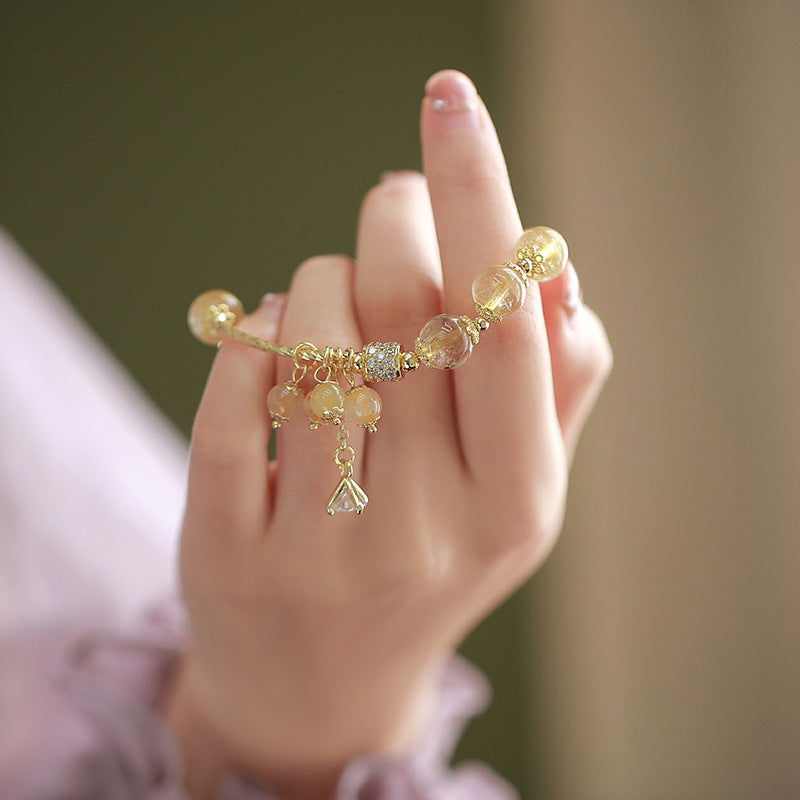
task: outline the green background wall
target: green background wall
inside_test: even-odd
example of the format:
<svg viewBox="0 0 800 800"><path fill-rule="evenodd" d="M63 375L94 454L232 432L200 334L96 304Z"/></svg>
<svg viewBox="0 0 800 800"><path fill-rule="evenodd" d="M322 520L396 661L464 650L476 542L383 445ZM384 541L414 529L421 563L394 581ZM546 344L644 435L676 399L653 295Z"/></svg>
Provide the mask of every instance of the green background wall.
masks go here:
<svg viewBox="0 0 800 800"><path fill-rule="evenodd" d="M356 216L362 195L386 169L419 168L418 110L425 79L438 68L457 67L472 75L502 128L501 89L492 56L497 33L488 1L384 3L375 1L354 3L82 3L0 2L0 222L50 275L141 384L183 431L187 432L212 354L189 338L184 321L187 304L199 291L220 285L231 289L251 308L265 291L285 290L294 267L307 256L324 252L353 252ZM463 650L487 672L495 688L495 702L488 713L471 726L458 755L485 759L517 785L525 798L535 794L525 781L533 751L522 695L532 683L523 657L521 599L517 596L467 641Z"/></svg>

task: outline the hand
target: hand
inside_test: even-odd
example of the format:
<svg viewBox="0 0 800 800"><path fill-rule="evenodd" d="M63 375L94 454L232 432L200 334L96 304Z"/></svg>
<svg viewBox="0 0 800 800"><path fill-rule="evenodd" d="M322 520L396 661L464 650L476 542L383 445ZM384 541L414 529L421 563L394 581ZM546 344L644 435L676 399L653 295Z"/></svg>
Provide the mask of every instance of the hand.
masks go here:
<svg viewBox="0 0 800 800"><path fill-rule="evenodd" d="M355 476L371 497L364 515L325 516L324 507L338 479L331 459L336 440L330 427L311 432L298 418L278 430L277 463L267 463L270 423L264 399L268 388L291 377L291 362L227 340L217 355L194 425L188 498L182 537L181 576L195 638L170 715L179 738L205 736L221 759L297 796L322 797L346 761L361 753L407 749L424 724L440 665L468 632L542 564L561 528L569 461L583 423L611 366L611 354L601 323L591 311L576 303L576 278L572 268L540 289L531 281L523 310L485 332L468 363L450 373L422 368L398 384L379 384L384 410L375 436L349 426L356 457ZM423 323L440 312L470 313L472 280L483 267L509 260L522 230L502 155L490 118L467 78L449 70L430 79L421 118L424 173L390 174L366 196L361 210L355 263L341 255L312 258L297 269L287 300L271 297L241 325L251 333L289 345L303 341L360 348L367 341L397 341L410 350Z"/></svg>

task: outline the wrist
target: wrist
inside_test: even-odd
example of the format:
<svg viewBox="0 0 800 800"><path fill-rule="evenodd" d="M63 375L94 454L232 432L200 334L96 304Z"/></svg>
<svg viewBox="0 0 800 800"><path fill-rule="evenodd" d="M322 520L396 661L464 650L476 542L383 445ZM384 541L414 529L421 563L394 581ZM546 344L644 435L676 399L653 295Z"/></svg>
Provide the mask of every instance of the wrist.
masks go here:
<svg viewBox="0 0 800 800"><path fill-rule="evenodd" d="M375 670L364 670L322 692L304 691L298 680L292 688L264 677L257 692L250 683L237 681L219 691L202 665L191 655L185 659L164 712L166 722L183 754L186 789L194 800L214 799L220 780L228 773L239 773L293 800L321 800L329 796L347 762L364 755L404 755L414 749L434 710L442 659L405 681L399 674L378 682Z"/></svg>

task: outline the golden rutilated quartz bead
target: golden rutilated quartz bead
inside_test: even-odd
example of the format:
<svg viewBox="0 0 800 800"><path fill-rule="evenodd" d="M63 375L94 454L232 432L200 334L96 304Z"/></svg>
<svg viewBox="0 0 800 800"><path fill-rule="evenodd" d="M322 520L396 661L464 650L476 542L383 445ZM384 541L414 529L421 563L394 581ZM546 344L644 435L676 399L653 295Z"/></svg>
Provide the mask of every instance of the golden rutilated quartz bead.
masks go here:
<svg viewBox="0 0 800 800"><path fill-rule="evenodd" d="M453 369L463 364L471 354L473 346L473 342L466 325L462 319L447 314L443 314L432 318L422 329L416 341L415 354L419 360L427 366L438 369Z"/></svg>
<svg viewBox="0 0 800 800"><path fill-rule="evenodd" d="M375 425L381 417L382 403L378 392L368 386L355 386L346 393L344 403L344 415L346 420L352 421L359 426L367 428L371 432L375 431Z"/></svg>
<svg viewBox="0 0 800 800"><path fill-rule="evenodd" d="M508 266L491 266L481 271L473 281L472 290L472 296L478 309L487 311L498 320L503 319L512 315L521 309L525 301L526 289L524 281L516 271Z"/></svg>
<svg viewBox="0 0 800 800"><path fill-rule="evenodd" d="M312 427L316 427L321 424L340 424L344 415L344 393L338 383L331 381L323 381L314 386L305 397L304 406Z"/></svg>
<svg viewBox="0 0 800 800"><path fill-rule="evenodd" d="M267 398L268 409L275 428L279 427L281 423L289 421L294 415L304 400L304 392L295 384L287 382L274 386L269 392Z"/></svg>
<svg viewBox="0 0 800 800"><path fill-rule="evenodd" d="M223 339L225 334L219 325L225 322L235 325L244 317L244 309L238 298L225 290L209 290L200 295L192 302L187 315L187 321L191 332L197 339L206 344L216 345Z"/></svg>
<svg viewBox="0 0 800 800"><path fill-rule="evenodd" d="M528 259L533 263L529 275L533 280L540 281L550 280L558 276L566 266L568 259L568 249L565 239L556 231L543 225L525 231L517 243L516 256L518 261Z"/></svg>

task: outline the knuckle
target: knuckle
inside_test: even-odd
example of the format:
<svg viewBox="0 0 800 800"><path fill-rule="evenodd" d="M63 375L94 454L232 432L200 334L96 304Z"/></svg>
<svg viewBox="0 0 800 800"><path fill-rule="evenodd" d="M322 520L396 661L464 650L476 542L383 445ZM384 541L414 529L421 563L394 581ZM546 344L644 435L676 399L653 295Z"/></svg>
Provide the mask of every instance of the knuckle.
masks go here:
<svg viewBox="0 0 800 800"><path fill-rule="evenodd" d="M376 595L414 595L441 584L450 573L455 557L455 549L452 543L443 538L438 530L433 530L428 521L419 520L418 524L404 524L396 539L401 544L383 552L377 561L375 571L365 578L362 568L360 578L354 578L355 583L366 581L370 588L368 593Z"/></svg>
<svg viewBox="0 0 800 800"><path fill-rule="evenodd" d="M360 299L359 308L359 316L364 319L375 320L388 335L394 332L401 336L406 335L409 328L438 313L441 307L441 289L434 277L414 269L413 265L409 265L408 269L404 271L406 276L402 281L373 281Z"/></svg>
<svg viewBox="0 0 800 800"><path fill-rule="evenodd" d="M448 171L447 176L447 182L453 191L459 194L467 192L489 197L496 195L499 187L506 182L507 178L503 170L499 170L495 161L487 155L476 154L474 158L464 159L459 165L459 169Z"/></svg>
<svg viewBox="0 0 800 800"><path fill-rule="evenodd" d="M614 361L613 349L603 328L597 359L597 373L599 378L604 381L610 374L613 368Z"/></svg>
<svg viewBox="0 0 800 800"><path fill-rule="evenodd" d="M237 450L232 446L230 437L219 431L212 431L196 422L193 428L191 443L191 457L193 462L198 465L202 465L203 469L223 474L229 471L237 462L240 457Z"/></svg>
<svg viewBox="0 0 800 800"><path fill-rule="evenodd" d="M560 531L563 521L566 492L566 474L559 471L545 481L533 482L529 480L516 482L508 486L506 491L494 495L494 507L506 508L506 513L494 515L481 526L477 536L476 556L480 561L493 563L511 558L526 564L541 562L549 552Z"/></svg>
<svg viewBox="0 0 800 800"><path fill-rule="evenodd" d="M243 459L249 458L261 444L259 437L252 436L243 439L219 424L211 424L204 419L202 402L192 427L190 451L192 464L203 469L208 474L217 474L221 477L228 474L242 463Z"/></svg>
<svg viewBox="0 0 800 800"><path fill-rule="evenodd" d="M401 582L412 587L435 584L442 580L449 572L453 559L453 550L443 542L435 540L432 536L424 538L420 537L409 550L407 557L403 561L401 568L396 572L396 578Z"/></svg>
<svg viewBox="0 0 800 800"><path fill-rule="evenodd" d="M576 389L581 390L604 382L610 373L614 362L613 353L604 328L596 313L585 307L582 313L586 315L585 321L581 326L577 340L568 344L565 351L566 359L565 368L570 377L569 381Z"/></svg>
<svg viewBox="0 0 800 800"><path fill-rule="evenodd" d="M588 377L591 383L605 381L612 369L614 361L613 352L603 324L594 312L590 312L593 318L594 326L590 354L587 367Z"/></svg>

